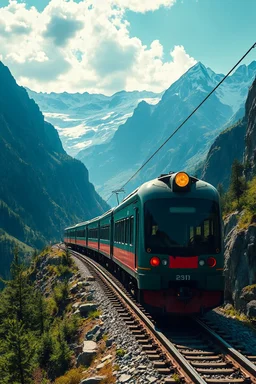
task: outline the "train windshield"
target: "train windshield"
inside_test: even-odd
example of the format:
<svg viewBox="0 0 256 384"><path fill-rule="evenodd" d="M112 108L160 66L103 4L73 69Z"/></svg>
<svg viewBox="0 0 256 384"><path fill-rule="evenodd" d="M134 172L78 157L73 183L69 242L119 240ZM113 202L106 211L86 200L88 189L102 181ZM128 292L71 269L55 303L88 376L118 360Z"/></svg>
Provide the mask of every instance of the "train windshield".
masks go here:
<svg viewBox="0 0 256 384"><path fill-rule="evenodd" d="M216 254L220 252L221 246L221 231L218 204L213 201L205 199L188 199L166 199L152 200L145 203L145 248L147 252L154 253L184 256L206 254Z"/></svg>

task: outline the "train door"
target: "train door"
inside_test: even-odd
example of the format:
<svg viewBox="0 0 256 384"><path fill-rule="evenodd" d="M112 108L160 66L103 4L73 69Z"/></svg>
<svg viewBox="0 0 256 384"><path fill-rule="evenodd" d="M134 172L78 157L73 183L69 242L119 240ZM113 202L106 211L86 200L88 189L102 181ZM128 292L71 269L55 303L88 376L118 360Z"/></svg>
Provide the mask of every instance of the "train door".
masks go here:
<svg viewBox="0 0 256 384"><path fill-rule="evenodd" d="M86 246L88 246L88 226L86 226Z"/></svg>
<svg viewBox="0 0 256 384"><path fill-rule="evenodd" d="M135 269L137 269L138 261L139 245L139 212L138 208L135 208L135 237L134 241L135 245Z"/></svg>

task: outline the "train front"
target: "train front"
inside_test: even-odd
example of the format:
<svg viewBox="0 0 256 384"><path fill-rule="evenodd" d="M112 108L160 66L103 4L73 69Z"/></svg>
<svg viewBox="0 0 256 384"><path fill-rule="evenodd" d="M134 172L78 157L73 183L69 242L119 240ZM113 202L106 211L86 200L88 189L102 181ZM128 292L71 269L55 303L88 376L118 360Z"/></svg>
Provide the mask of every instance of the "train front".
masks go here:
<svg viewBox="0 0 256 384"><path fill-rule="evenodd" d="M223 252L222 224L218 194L215 188L208 183L189 176L183 172L174 174L164 175L145 187L142 200L141 243L138 264L139 283L144 303L151 308L156 308L162 312L177 314L192 314L201 313L218 306L223 302L224 281L223 272L223 265L224 261Z"/></svg>

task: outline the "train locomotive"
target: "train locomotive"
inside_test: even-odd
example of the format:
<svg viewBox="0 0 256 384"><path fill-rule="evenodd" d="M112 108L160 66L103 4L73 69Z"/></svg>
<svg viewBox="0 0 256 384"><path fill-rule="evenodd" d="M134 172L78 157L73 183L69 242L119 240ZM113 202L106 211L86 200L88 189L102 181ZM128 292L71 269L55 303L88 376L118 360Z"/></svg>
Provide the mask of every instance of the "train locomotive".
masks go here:
<svg viewBox="0 0 256 384"><path fill-rule="evenodd" d="M224 261L223 232L218 192L213 186L184 172L176 172L162 175L155 179L145 183L130 194L117 206L101 216L65 229L64 242L73 249L86 253L111 269L133 292L143 305L156 312L185 315L203 313L222 304L224 287L223 267Z"/></svg>

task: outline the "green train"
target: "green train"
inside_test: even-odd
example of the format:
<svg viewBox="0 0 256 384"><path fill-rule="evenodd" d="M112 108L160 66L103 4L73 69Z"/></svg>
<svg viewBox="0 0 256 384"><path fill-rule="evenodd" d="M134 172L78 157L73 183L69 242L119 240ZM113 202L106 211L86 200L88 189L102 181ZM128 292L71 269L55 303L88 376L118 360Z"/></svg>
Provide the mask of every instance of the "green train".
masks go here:
<svg viewBox="0 0 256 384"><path fill-rule="evenodd" d="M218 306L223 303L224 282L223 271L224 258L223 237L223 231L218 192L213 186L184 172L178 172L163 175L142 185L125 198L122 203L101 216L65 229L64 241L66 245L93 257L113 271L125 285L129 286L140 302L151 310L163 313L180 314L199 314Z"/></svg>

